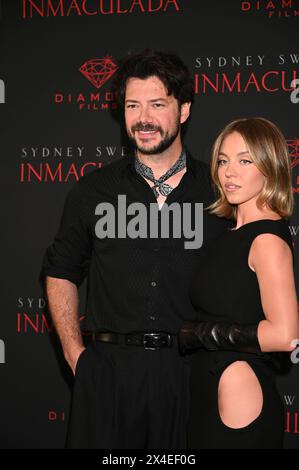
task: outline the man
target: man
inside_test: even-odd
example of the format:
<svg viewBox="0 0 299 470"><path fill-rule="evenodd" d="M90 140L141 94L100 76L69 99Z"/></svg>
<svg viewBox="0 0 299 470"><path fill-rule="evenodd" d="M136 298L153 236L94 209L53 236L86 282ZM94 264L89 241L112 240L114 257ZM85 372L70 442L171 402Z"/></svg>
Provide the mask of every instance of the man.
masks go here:
<svg viewBox="0 0 299 470"><path fill-rule="evenodd" d="M46 251L41 277L46 277L46 292L50 311L63 347L64 355L75 376L73 398L68 437L68 448L186 448L186 422L188 414L188 398L189 358L180 356L177 345L177 331L184 320L195 320L195 315L187 293L200 252L198 240L193 246L188 234L192 233L190 222L196 225L193 242L202 228L204 243L218 235L227 226L222 220L205 212L199 228L200 202L207 206L213 199L207 165L192 158L182 145L181 126L188 120L193 99L193 83L187 68L176 55L146 50L125 60L117 72L115 85L119 102L123 106L127 133L134 149L133 154L82 178L68 194L59 230L52 246ZM94 341L84 349L78 317L78 285L88 276L86 316L83 329L93 332ZM171 220L173 224L172 228L163 232L161 227ZM167 210L173 203L172 220ZM133 217L140 207L138 221Z"/></svg>

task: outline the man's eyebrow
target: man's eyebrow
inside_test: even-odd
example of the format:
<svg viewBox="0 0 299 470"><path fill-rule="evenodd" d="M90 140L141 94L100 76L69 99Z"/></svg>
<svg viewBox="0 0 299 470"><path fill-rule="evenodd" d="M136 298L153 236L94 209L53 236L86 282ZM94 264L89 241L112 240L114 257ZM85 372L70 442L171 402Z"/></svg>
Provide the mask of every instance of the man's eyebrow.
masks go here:
<svg viewBox="0 0 299 470"><path fill-rule="evenodd" d="M164 101L168 101L167 100L166 98L154 98L156 99L147 100L150 102ZM138 100L130 99L126 99L125 102L139 103L139 101Z"/></svg>
<svg viewBox="0 0 299 470"><path fill-rule="evenodd" d="M155 99L148 100L151 102L160 101L167 101L167 99L165 98L157 98Z"/></svg>

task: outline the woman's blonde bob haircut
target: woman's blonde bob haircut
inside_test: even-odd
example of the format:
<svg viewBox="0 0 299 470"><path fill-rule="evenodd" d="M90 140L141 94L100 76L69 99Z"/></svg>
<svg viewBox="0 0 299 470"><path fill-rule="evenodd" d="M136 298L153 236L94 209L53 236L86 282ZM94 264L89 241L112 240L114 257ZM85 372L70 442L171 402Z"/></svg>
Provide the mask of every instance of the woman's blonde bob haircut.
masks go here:
<svg viewBox="0 0 299 470"><path fill-rule="evenodd" d="M237 211L237 205L229 204L219 182L218 173L218 158L221 146L225 138L234 132L239 133L243 138L252 160L256 166L263 174L266 177L264 186L257 200L257 205L260 209L265 206L285 218L291 216L294 202L292 188L290 159L287 144L280 130L271 121L258 117L256 118L250 118L238 119L228 124L221 132L214 143L212 151L211 168L212 179L218 194L218 199L207 209L212 213L216 214L217 216L236 219Z"/></svg>

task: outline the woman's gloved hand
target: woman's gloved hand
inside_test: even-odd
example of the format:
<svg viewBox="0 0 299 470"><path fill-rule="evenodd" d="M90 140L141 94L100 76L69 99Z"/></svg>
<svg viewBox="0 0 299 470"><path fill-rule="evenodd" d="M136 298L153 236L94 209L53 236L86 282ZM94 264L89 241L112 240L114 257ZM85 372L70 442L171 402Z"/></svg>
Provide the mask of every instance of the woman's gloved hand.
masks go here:
<svg viewBox="0 0 299 470"><path fill-rule="evenodd" d="M225 322L206 322L184 322L181 327L178 334L178 339L179 349L182 354L200 348L204 348L208 350L222 350L256 353L261 353L261 351L257 335L257 331L258 323L254 324L241 324Z"/></svg>

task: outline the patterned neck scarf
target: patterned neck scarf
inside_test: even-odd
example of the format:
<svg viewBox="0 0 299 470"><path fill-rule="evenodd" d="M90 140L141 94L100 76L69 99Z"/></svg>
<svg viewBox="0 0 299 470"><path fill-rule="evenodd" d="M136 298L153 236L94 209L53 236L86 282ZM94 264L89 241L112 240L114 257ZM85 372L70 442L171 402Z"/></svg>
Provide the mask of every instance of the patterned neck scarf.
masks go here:
<svg viewBox="0 0 299 470"><path fill-rule="evenodd" d="M164 196L168 196L174 188L163 182L168 179L173 175L177 173L186 167L186 154L184 149L179 158L169 170L163 175L158 179L155 178L151 168L140 162L136 154L135 162L135 166L136 172L145 178L153 182L154 184L151 189L152 189L154 193L156 198L158 198L160 194Z"/></svg>

